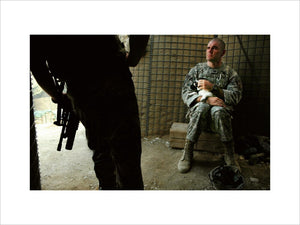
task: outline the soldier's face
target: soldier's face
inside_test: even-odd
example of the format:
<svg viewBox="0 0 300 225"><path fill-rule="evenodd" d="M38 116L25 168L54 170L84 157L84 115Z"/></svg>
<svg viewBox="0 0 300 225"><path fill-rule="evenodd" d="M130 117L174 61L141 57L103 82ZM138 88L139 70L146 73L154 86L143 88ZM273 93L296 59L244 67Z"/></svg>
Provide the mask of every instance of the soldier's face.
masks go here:
<svg viewBox="0 0 300 225"><path fill-rule="evenodd" d="M222 57L223 56L225 52L221 47L218 41L212 41L208 43L206 53L206 60L212 62L220 62Z"/></svg>

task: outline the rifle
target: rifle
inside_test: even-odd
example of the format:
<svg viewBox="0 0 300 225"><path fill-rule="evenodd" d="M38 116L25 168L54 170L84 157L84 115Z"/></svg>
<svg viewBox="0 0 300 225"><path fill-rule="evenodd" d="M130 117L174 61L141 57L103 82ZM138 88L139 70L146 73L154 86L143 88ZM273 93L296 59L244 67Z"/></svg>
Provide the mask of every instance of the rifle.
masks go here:
<svg viewBox="0 0 300 225"><path fill-rule="evenodd" d="M61 149L62 143L64 138L67 138L65 149L70 150L72 150L73 145L77 129L78 129L79 124L79 120L70 106L68 107L61 102L58 102L57 109L57 120L53 123L58 126L62 126L62 129L57 149L57 151L61 151ZM53 78L57 91L63 95L64 85L65 87L65 82L60 80L52 74L51 74Z"/></svg>

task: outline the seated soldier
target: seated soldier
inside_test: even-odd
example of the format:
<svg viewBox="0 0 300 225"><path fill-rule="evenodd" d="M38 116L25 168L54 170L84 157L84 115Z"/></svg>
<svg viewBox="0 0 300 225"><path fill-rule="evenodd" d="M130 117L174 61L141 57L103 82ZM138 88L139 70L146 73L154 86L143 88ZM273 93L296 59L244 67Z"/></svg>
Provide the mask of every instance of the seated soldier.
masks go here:
<svg viewBox="0 0 300 225"><path fill-rule="evenodd" d="M182 97L184 102L189 108L187 115L189 118L186 140L182 157L178 163L178 169L181 173L185 173L189 171L192 165L193 151L194 144L196 143L202 131L206 131L209 130L219 134L222 142L225 148L225 156L224 158L226 165L235 166L240 169L239 165L234 156L234 146L231 121L232 117L233 107L239 103L242 97L242 82L236 71L221 61L225 53L225 44L220 38L213 38L208 44L206 52L206 58L207 62L199 63L189 71L185 79L182 90ZM205 101L202 97L201 90L206 90L206 92L211 92L210 96L205 96Z"/></svg>

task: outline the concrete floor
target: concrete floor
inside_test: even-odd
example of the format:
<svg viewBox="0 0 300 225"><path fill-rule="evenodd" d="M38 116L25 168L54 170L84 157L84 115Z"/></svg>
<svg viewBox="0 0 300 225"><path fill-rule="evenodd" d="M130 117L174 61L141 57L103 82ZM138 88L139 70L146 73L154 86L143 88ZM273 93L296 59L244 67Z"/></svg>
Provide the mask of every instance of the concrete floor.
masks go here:
<svg viewBox="0 0 300 225"><path fill-rule="evenodd" d="M61 153L56 150L60 134L61 128L51 124L36 124L40 164L42 190L98 190L98 183L93 169L92 152L88 148L86 143L84 127L80 125L76 135L73 150L69 151L64 149L64 143ZM190 172L186 174L182 174L177 171L177 163L182 154L181 150L169 148L168 135L161 137L148 137L142 139L142 168L145 190L213 190L208 175L211 170L221 164L223 155L214 153L196 151L194 155L194 162L193 167ZM250 166L246 160L240 158L239 161L245 181L244 190L270 190L270 165L263 163Z"/></svg>

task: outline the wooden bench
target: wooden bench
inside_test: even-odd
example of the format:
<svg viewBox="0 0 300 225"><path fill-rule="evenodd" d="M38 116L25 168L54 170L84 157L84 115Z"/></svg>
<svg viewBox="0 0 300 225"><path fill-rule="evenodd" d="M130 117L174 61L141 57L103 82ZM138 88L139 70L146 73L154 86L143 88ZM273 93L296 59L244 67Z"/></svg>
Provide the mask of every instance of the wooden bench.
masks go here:
<svg viewBox="0 0 300 225"><path fill-rule="evenodd" d="M195 144L194 149L196 150L212 152L217 153L224 153L224 147L222 143L218 134L212 133L203 132L200 136L198 142ZM184 147L187 130L188 124L186 123L181 123L175 122L171 125L169 139L170 143L170 147L177 149L183 149Z"/></svg>

